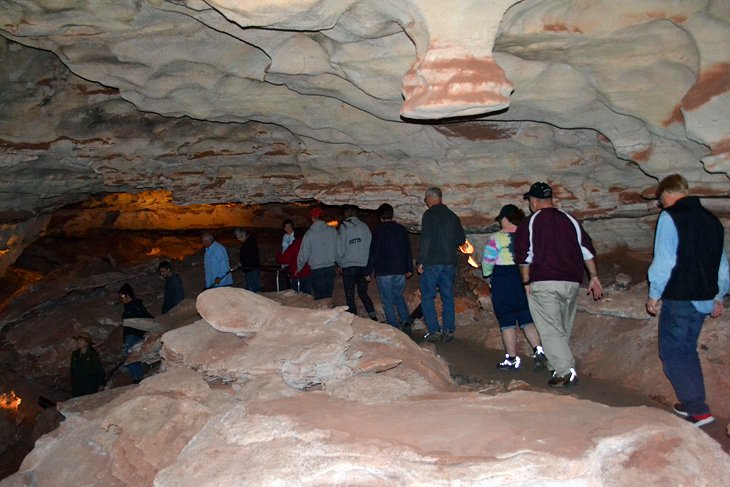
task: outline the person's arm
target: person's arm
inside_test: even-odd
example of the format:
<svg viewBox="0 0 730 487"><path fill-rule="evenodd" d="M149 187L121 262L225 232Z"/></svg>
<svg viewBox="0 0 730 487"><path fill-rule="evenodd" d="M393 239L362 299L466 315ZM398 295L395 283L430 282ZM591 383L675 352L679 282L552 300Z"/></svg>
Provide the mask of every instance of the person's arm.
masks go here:
<svg viewBox="0 0 730 487"><path fill-rule="evenodd" d="M379 245L379 239L377 229L371 240L369 250L368 261L365 272L368 277L373 273L375 265L378 261L379 257Z"/></svg>
<svg viewBox="0 0 730 487"><path fill-rule="evenodd" d="M458 247L462 245L466 242L466 235L460 220L458 216L456 216L455 223L456 226L455 231L457 246Z"/></svg>
<svg viewBox="0 0 730 487"><path fill-rule="evenodd" d="M491 276L495 264L500 250L497 241L493 236L488 240L486 244L483 252L482 265L482 271L483 277L488 278Z"/></svg>
<svg viewBox="0 0 730 487"><path fill-rule="evenodd" d="M646 309L649 314L654 315L657 313L657 306L671 275L671 273L676 264L676 255L678 243L678 235L676 227L671 218L665 212L661 212L658 220L654 244L654 257L648 271L648 277L650 285L649 290L649 295L646 305Z"/></svg>
<svg viewBox="0 0 730 487"><path fill-rule="evenodd" d="M585 265L588 270L589 276L588 293L591 294L594 300L598 300L602 298L603 292L602 285L598 276L597 268L596 266L595 259L589 259L584 261Z"/></svg>
<svg viewBox="0 0 730 487"><path fill-rule="evenodd" d="M711 313L711 317L715 318L721 316L724 311L724 305L723 303L724 297L727 293L730 287L730 272L727 257L725 251L723 251L718 272L718 294L715 296L713 310Z"/></svg>
<svg viewBox="0 0 730 487"><path fill-rule="evenodd" d="M522 222L516 229L514 236L515 263L519 265L520 276L526 293L530 294L530 281L531 283L530 273L529 236L529 219ZM534 218L534 214L531 218L530 219Z"/></svg>
<svg viewBox="0 0 730 487"><path fill-rule="evenodd" d="M214 284L215 276L216 278L215 272L214 265L210 248L205 250L204 259L205 286L205 289L211 288Z"/></svg>
<svg viewBox="0 0 730 487"><path fill-rule="evenodd" d="M403 238L402 237L404 255L406 256L406 278L410 278L413 274L413 259L411 245L409 236L408 232L402 225L401 227Z"/></svg>
<svg viewBox="0 0 730 487"><path fill-rule="evenodd" d="M423 263L429 252L433 235L433 231L431 228L431 222L432 218L427 209L422 218L421 227L421 234L419 244L419 250L417 262L419 274L423 272Z"/></svg>
<svg viewBox="0 0 730 487"><path fill-rule="evenodd" d="M304 267L307 263L309 259L310 253L310 237L306 233L302 241L297 258L297 272L301 272Z"/></svg>
<svg viewBox="0 0 730 487"><path fill-rule="evenodd" d="M336 248L336 264L341 268L345 256L347 243L346 245L347 236L346 221L343 221L337 231Z"/></svg>

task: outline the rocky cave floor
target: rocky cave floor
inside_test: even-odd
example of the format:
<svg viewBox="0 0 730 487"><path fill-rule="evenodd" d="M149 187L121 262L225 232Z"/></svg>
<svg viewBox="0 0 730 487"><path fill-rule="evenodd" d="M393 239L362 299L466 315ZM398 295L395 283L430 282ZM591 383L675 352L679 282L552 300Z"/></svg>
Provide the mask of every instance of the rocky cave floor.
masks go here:
<svg viewBox="0 0 730 487"><path fill-rule="evenodd" d="M121 322L121 306L115 303L117 289L123 282L130 282L153 314L158 315L162 294L162 282L155 272L162 255L177 256L172 265L184 280L187 298L195 298L202 288L202 254L193 235L169 235L106 236L65 244L53 240L41 241L22 258L3 286L2 330L0 334L0 372L6 389L14 384L25 395L47 397L59 402L69 397L66 370L73 332L93 323L102 339L97 345L107 368L118 360L121 337L117 323ZM425 344L447 361L454 380L464 388L490 395L513 390L528 390L570 395L616 407L648 406L670 411L672 398L651 396L612 381L594 378L592 373L581 374L578 387L554 391L547 387L548 371L532 371L532 361L524 355L523 370L512 372L497 371L495 365L503 356L493 314L482 306L487 288L465 263L460 270L457 292L457 340L450 344ZM0 446L5 452L1 478L12 473L40 435L54 428L61 418L53 409L43 412L37 409L23 417L5 418L4 427L15 441ZM602 257L600 269L606 286L615 281L617 273L628 274L634 283L641 281L648 265L647 256L631 255L623 249ZM717 421L703 430L720 443L724 451L730 451L730 439L725 430L729 418L717 417ZM271 257L278 233L261 235L263 265L273 264ZM577 321L589 326L600 326L605 317L579 311ZM409 309L418 304L418 279L412 277L407 286ZM232 265L238 261L237 248L232 238L226 236L221 240L227 245ZM345 305L341 282L338 276L333 301L334 306ZM265 291L275 291L274 272L265 272L262 279ZM197 316L193 306L177 318L183 325L192 322ZM117 372L110 381L112 387L129 383L125 373ZM383 316L376 285L370 285L370 293L379 315ZM414 326L413 339L418 342L426 329L419 319ZM39 329L50 335L42 339L33 339ZM243 287L242 275L235 277L235 286ZM33 370L31 379L23 372L26 366ZM655 349L644 351L658 361ZM621 360L621 353L609 353L616 360ZM36 331L21 331L32 326ZM24 286L23 293L13 292Z"/></svg>

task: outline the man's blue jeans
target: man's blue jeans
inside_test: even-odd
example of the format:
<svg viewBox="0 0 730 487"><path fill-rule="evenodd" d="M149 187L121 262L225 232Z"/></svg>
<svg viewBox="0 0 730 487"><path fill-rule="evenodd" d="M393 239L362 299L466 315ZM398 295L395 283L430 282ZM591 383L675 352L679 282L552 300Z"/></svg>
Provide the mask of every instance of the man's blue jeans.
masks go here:
<svg viewBox="0 0 730 487"><path fill-rule="evenodd" d="M388 275L384 276L376 276L376 279L384 310L386 320L392 327L401 328L409 319L409 314L407 306L403 296L406 284L406 280L405 275Z"/></svg>
<svg viewBox="0 0 730 487"><path fill-rule="evenodd" d="M424 317L429 333L433 333L438 331L449 332L454 332L455 328L455 313L453 289L456 273L456 266L448 265L424 265L424 271L420 278L420 287L422 298L422 309ZM437 289L441 297L442 303L442 319L443 327L439 327L439 321L437 315L434 301L436 296Z"/></svg>
<svg viewBox="0 0 730 487"><path fill-rule="evenodd" d="M663 300L659 320L659 356L663 365L664 372L674 389L678 400L684 409L691 415L696 415L709 413L709 409L705 401L705 389L700 360L697 351L697 342L704 320L705 316L696 310L691 301Z"/></svg>
<svg viewBox="0 0 730 487"><path fill-rule="evenodd" d="M142 362L134 362L126 365L127 370L134 383L139 383L144 377L144 372ZM135 335L127 335L124 339L123 348L123 352L124 356L129 356L129 351L134 345L142 340L141 338Z"/></svg>

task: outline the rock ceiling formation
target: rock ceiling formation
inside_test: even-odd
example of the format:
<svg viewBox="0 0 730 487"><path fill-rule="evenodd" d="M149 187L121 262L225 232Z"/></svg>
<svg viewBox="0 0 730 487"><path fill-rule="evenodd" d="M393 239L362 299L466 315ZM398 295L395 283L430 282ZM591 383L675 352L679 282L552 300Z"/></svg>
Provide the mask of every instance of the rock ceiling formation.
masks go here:
<svg viewBox="0 0 730 487"><path fill-rule="evenodd" d="M413 226L420 220L424 187L442 185L449 204L473 231L490 222L498 206L519 199L530 180L545 179L553 183L562 206L583 218L609 219L614 242L630 239L631 231L650 243L646 224L632 221L651 212L650 192L657 178L680 170L702 194L727 197L730 161L730 3L720 0L614 2L605 0L462 0L454 3L435 0L149 0L5 0L0 15L1 86L0 141L3 177L0 183L0 272L44 229L52 212L64 205L85 200L90 194L165 189L177 204L236 202L244 204L317 200L329 204L355 203L372 209L385 200L395 205L398 218ZM715 203L726 220L730 204L722 198Z"/></svg>

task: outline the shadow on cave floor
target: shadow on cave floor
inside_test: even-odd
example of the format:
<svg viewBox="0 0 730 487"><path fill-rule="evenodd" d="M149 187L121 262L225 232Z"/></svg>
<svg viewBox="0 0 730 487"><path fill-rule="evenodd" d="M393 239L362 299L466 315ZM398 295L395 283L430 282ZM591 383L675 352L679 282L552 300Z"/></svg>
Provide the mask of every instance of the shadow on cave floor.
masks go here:
<svg viewBox="0 0 730 487"><path fill-rule="evenodd" d="M580 375L580 382L577 386L567 389L553 389L548 387L549 372L545 370L536 372L532 368L532 360L526 357L522 367L520 371L504 371L496 369L496 363L504 358L504 351L486 349L482 343L469 337L460 338L457 328L457 340L450 344L436 344L436 351L449 365L452 377L460 384L472 389L490 394L503 391L512 380L523 381L528 384L530 389L553 394L570 395L579 399L585 399L615 407L625 407L648 406L671 412L671 406L650 399L638 392L621 387L610 381L603 380L584 375ZM725 452L730 452L730 438L725 429L729 422L728 418L717 417L714 423L701 429L719 443Z"/></svg>

